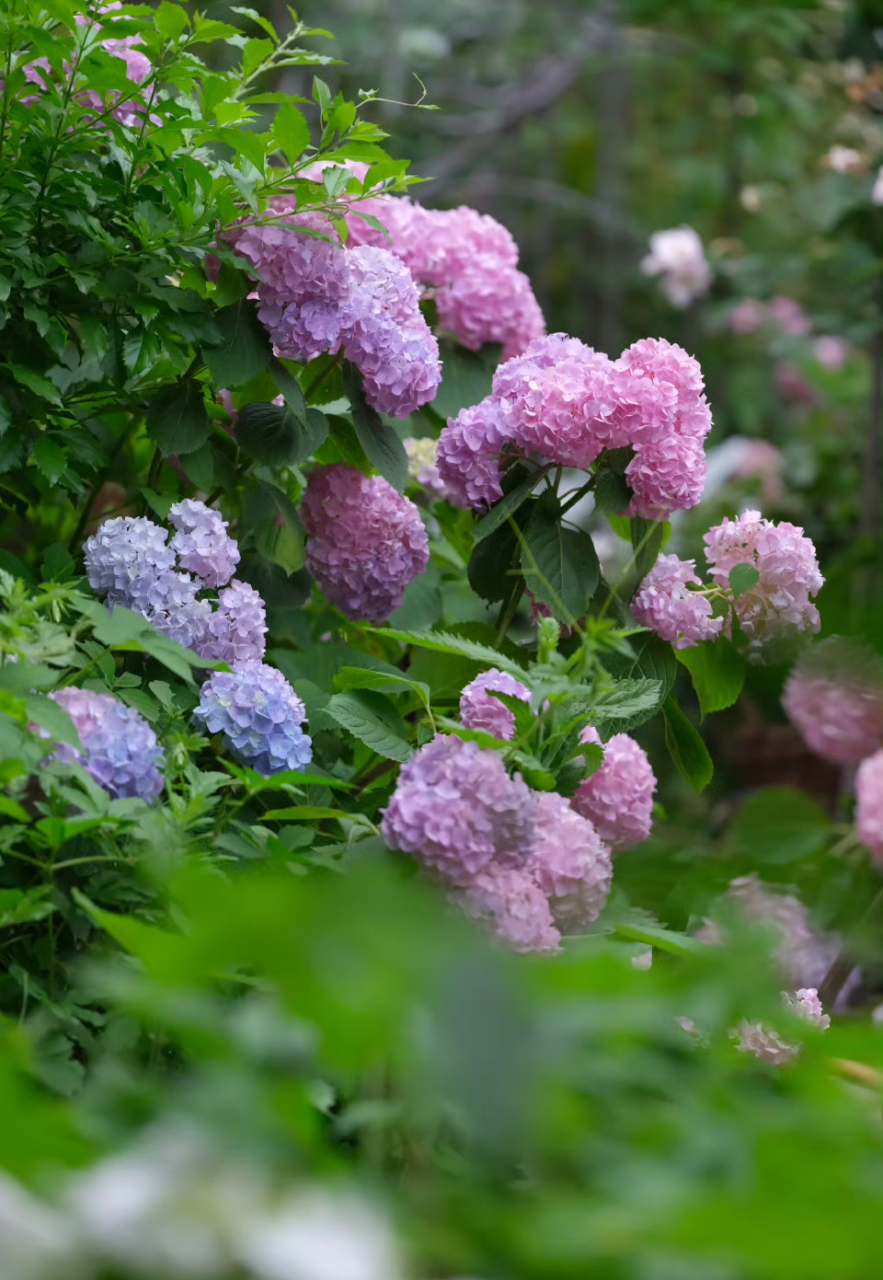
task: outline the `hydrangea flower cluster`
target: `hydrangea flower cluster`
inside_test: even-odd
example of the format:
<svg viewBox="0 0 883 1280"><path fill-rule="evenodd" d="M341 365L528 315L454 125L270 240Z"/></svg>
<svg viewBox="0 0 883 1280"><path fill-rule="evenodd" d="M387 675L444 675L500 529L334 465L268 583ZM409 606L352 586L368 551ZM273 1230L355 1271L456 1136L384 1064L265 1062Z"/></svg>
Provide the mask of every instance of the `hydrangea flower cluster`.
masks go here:
<svg viewBox="0 0 883 1280"><path fill-rule="evenodd" d="M529 704L531 695L529 689L509 673L492 668L476 676L462 691L459 706L461 723L467 728L485 731L502 740L511 740L515 734L516 723L514 713L499 699L494 697L494 693L503 693L517 698Z"/></svg>
<svg viewBox="0 0 883 1280"><path fill-rule="evenodd" d="M630 735L622 733L612 736L604 746L604 761L600 768L582 782L571 800L571 807L594 825L601 839L616 852L629 850L648 837L652 827L653 797L657 782L647 754ZM586 726L581 735L581 742L601 744L600 736L594 726Z"/></svg>
<svg viewBox="0 0 883 1280"><path fill-rule="evenodd" d="M69 714L79 735L82 751L67 743L58 743L52 757L81 765L99 785L115 799L137 797L149 802L159 794L163 787L164 754L150 725L138 712L109 695L70 686L47 695Z"/></svg>
<svg viewBox="0 0 883 1280"><path fill-rule="evenodd" d="M273 201L273 213L282 220L273 224L249 222L224 234L236 252L249 262L258 276L259 315L280 355L301 361L341 350L363 373L367 401L378 410L402 418L434 398L441 379L438 345L419 309L419 293L407 268L389 250L371 245L343 248L330 221L317 213L296 213L292 202Z"/></svg>
<svg viewBox="0 0 883 1280"><path fill-rule="evenodd" d="M721 588L728 588L730 571L738 564L748 564L756 568L760 576L755 586L739 595L733 605L740 627L747 639L749 660L756 661L767 659L784 649L803 633L817 633L820 623L818 611L811 599L824 585L813 544L800 528L784 521L777 523L764 519L758 511L748 510L732 521L728 518L705 534L706 552L712 578Z"/></svg>
<svg viewBox="0 0 883 1280"><path fill-rule="evenodd" d="M883 747L883 664L861 648L839 637L831 637L806 649L787 680L782 697L782 705L792 723L796 726L810 750L825 759L842 764L856 764Z"/></svg>
<svg viewBox="0 0 883 1280"><path fill-rule="evenodd" d="M382 834L389 847L413 854L424 867L454 887L454 900L471 916L488 921L501 941L518 951L556 951L560 946L560 930L585 927L597 918L608 897L612 876L611 855L591 823L574 811L560 795L532 793L519 776L509 777L499 754L455 737L439 736L403 765L397 786L383 817Z"/></svg>
<svg viewBox="0 0 883 1280"><path fill-rule="evenodd" d="M883 749L862 762L857 772L856 781L856 826L860 840L868 847L877 862L883 865Z"/></svg>
<svg viewBox="0 0 883 1280"><path fill-rule="evenodd" d="M641 269L644 275L661 277L662 292L673 306L680 309L686 308L697 298L707 293L712 281L712 270L705 257L702 241L696 231L688 226L654 232L650 238L650 253L641 261Z"/></svg>
<svg viewBox="0 0 883 1280"><path fill-rule="evenodd" d="M145 517L117 517L106 520L84 546L85 567L90 586L105 598L110 608L120 605L141 613L161 632L208 659L225 661L232 666L242 661L262 658L265 650L266 616L264 604L259 594L247 584L235 579L213 600L199 595L208 588L219 588L229 581L240 558L239 548L226 532L226 524L218 513L199 501L187 499L172 506L168 517L176 531L170 542L168 531Z"/></svg>
<svg viewBox="0 0 883 1280"><path fill-rule="evenodd" d="M469 349L475 350L487 343L500 343L505 360L524 351L532 340L545 334L545 322L527 277L517 269L518 249L508 230L492 218L465 206L450 210L427 209L408 198L381 196L358 202L347 219L351 244L389 248L401 259L418 285L430 289L438 309L439 323ZM358 213L373 215L389 231L390 241Z"/></svg>
<svg viewBox="0 0 883 1280"><path fill-rule="evenodd" d="M305 562L329 601L351 618L376 622L385 620L400 605L406 586L425 569L429 558L428 537L415 503L397 493L382 476L367 477L344 463L317 468L310 473L301 508L301 519L309 536Z"/></svg>
<svg viewBox="0 0 883 1280"><path fill-rule="evenodd" d="M783 1040L776 1030L761 1023L750 1023L744 1020L733 1037L738 1036L737 1051L751 1053L758 1059L777 1066L784 1065L793 1060L800 1051L800 1046ZM785 1008L819 1030L827 1030L832 1019L824 1013L816 988L800 988L793 995L782 991L782 1000Z"/></svg>
<svg viewBox="0 0 883 1280"><path fill-rule="evenodd" d="M638 623L651 629L679 650L718 636L724 624L724 617L714 617L712 603L702 594L689 590L690 586L702 586L701 579L695 574L695 561L682 561L675 555L659 555L655 564L644 579L631 605L633 615Z"/></svg>
<svg viewBox="0 0 883 1280"><path fill-rule="evenodd" d="M615 361L566 335L554 334L532 342L524 354L501 365L495 373L490 396L451 419L439 438L438 469L456 503L470 508L491 505L501 497L501 455L506 449L564 466L587 470L604 449L631 447L635 452L624 473L633 495L627 514L656 519L697 504L702 494L705 476L704 439L712 424L699 364L676 344L647 338L632 345Z"/></svg>
<svg viewBox="0 0 883 1280"><path fill-rule="evenodd" d="M245 661L233 672L214 672L202 686L199 704L192 715L212 733L221 733L226 745L237 759L263 775L269 776L283 770L303 770L312 760L311 738L301 728L305 718L304 704L280 671L259 661Z"/></svg>
<svg viewBox="0 0 883 1280"><path fill-rule="evenodd" d="M446 498L448 494L447 487L442 480L438 470L437 461L438 441L430 437L408 438L403 441L408 460L408 474L409 482L426 490L435 498Z"/></svg>

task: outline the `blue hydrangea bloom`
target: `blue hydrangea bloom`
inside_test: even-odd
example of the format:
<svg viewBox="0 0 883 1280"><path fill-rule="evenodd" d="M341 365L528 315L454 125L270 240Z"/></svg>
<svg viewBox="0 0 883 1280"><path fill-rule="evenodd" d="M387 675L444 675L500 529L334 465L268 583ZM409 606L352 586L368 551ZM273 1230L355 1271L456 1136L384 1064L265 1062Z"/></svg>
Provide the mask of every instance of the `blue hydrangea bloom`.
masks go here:
<svg viewBox="0 0 883 1280"><path fill-rule="evenodd" d="M90 585L101 595L106 596L108 606L123 605L148 615L154 609L163 607L164 589L169 573L175 567L175 553L167 544L168 532L146 518L117 517L105 521L98 530L84 545L85 568Z"/></svg>
<svg viewBox="0 0 883 1280"><path fill-rule="evenodd" d="M53 754L54 758L77 762L114 798L138 797L150 801L162 791L164 754L150 725L138 712L109 695L69 686L48 695L68 712L78 732L82 746L82 752L66 743L59 743Z"/></svg>
<svg viewBox="0 0 883 1280"><path fill-rule="evenodd" d="M215 672L202 687L199 705L193 714L211 733L221 733L227 746L240 762L267 776L283 770L303 770L312 760L311 738L300 728L306 715L303 703L279 671L258 661L243 662L235 672Z"/></svg>

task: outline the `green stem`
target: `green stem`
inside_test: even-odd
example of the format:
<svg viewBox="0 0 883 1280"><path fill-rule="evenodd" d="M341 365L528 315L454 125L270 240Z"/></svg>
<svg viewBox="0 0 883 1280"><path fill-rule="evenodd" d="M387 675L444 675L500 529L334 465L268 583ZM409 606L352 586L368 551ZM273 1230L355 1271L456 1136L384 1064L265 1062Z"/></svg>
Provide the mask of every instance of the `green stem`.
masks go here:
<svg viewBox="0 0 883 1280"><path fill-rule="evenodd" d="M497 621L494 647L499 649L515 616L526 586L523 575L519 573L519 577L508 598L502 605Z"/></svg>

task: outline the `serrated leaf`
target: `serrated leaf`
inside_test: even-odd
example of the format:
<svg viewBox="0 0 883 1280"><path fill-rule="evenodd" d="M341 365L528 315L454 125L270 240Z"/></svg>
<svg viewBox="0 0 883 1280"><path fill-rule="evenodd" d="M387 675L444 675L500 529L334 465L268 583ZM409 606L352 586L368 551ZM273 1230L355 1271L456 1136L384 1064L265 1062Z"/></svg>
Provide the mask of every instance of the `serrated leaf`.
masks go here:
<svg viewBox="0 0 883 1280"><path fill-rule="evenodd" d="M585 616L600 579L600 567L592 538L585 531L564 527L557 511L543 503L538 505L523 535L522 552L522 568L527 586L534 598L546 604L560 621L571 626Z"/></svg>
<svg viewBox="0 0 883 1280"><path fill-rule="evenodd" d="M258 318L254 300L243 296L230 305L220 309L213 318L220 335L219 343L203 346L203 356L217 388L236 388L263 372L271 361L272 349L268 334Z"/></svg>
<svg viewBox="0 0 883 1280"><path fill-rule="evenodd" d="M608 516L621 514L631 501L632 492L621 473L608 467L603 467L598 470L593 493L596 513Z"/></svg>
<svg viewBox="0 0 883 1280"><path fill-rule="evenodd" d="M295 164L310 143L309 127L303 114L289 100L279 105L273 121L272 130L275 143L283 152L291 165Z"/></svg>
<svg viewBox="0 0 883 1280"><path fill-rule="evenodd" d="M349 691L332 695L324 709L325 714L371 749L386 758L401 762L407 761L414 752L404 736L404 726L393 705L381 694L369 691Z"/></svg>
<svg viewBox="0 0 883 1280"><path fill-rule="evenodd" d="M606 651L601 658L605 667L613 676L635 678L639 676L660 681L662 686L661 695L663 701L671 692L677 673L677 664L671 645L652 632L648 631L630 637L628 643L632 656L628 656L615 650Z"/></svg>
<svg viewBox="0 0 883 1280"><path fill-rule="evenodd" d="M47 377L33 369L17 364L9 364L8 366L16 381L41 397L49 401L60 408L63 402L58 389Z"/></svg>
<svg viewBox="0 0 883 1280"><path fill-rule="evenodd" d="M358 439L371 464L399 493L403 493L407 479L408 461L404 446L398 436L366 402L361 374L352 363L345 362L343 377L345 389L351 403L353 424Z"/></svg>
<svg viewBox="0 0 883 1280"><path fill-rule="evenodd" d="M469 585L481 597L491 603L503 600L513 588L513 579L521 573L518 566L519 548L517 535L508 523L500 526L474 546L468 562L467 573ZM519 516L524 513L523 506Z"/></svg>
<svg viewBox="0 0 883 1280"><path fill-rule="evenodd" d="M366 631L407 644L437 652L470 659L508 671L517 676L522 676L524 672L523 666L513 660L504 653L489 646L441 631L423 633L391 628L365 628Z"/></svg>
<svg viewBox="0 0 883 1280"><path fill-rule="evenodd" d="M741 693L746 673L746 661L726 636L719 636L713 641L708 641L676 652L676 658L690 673L694 689L698 697L702 717L733 705Z"/></svg>
<svg viewBox="0 0 883 1280"><path fill-rule="evenodd" d="M340 691L355 689L371 690L383 693L415 693L429 711L430 693L429 686L422 682L409 679L404 676L396 676L369 668L346 666L341 668L334 677L333 686L335 690Z"/></svg>
<svg viewBox="0 0 883 1280"><path fill-rule="evenodd" d="M39 885L26 890L10 889L0 889L0 929L43 920L55 911L56 907L49 899L52 892L52 885Z"/></svg>
<svg viewBox="0 0 883 1280"><path fill-rule="evenodd" d="M292 466L307 459L321 446L328 434L327 419L317 411L312 411L313 415L305 414L306 422L295 415L290 408L266 402L257 402L244 406L240 411L237 426L237 438L243 450L256 460L276 466Z"/></svg>
<svg viewBox="0 0 883 1280"><path fill-rule="evenodd" d="M630 523L630 529L637 579L642 580L654 565L670 531L670 527L663 521L653 521L633 516Z"/></svg>
<svg viewBox="0 0 883 1280"><path fill-rule="evenodd" d="M41 473L51 486L55 486L65 471L67 463L65 451L55 442L41 433L34 442L30 461Z"/></svg>
<svg viewBox="0 0 883 1280"><path fill-rule="evenodd" d="M664 700L663 686L660 680L641 678L624 680L618 683L616 687L599 695L593 705L593 718L607 724L612 722L611 732L627 732L641 724L654 715Z"/></svg>
<svg viewBox="0 0 883 1280"><path fill-rule="evenodd" d="M162 0L154 12L153 20L160 33L168 39L175 41L182 35L189 25L189 18L183 8L176 4L170 3L170 0Z"/></svg>
<svg viewBox="0 0 883 1280"><path fill-rule="evenodd" d="M701 791L708 785L713 775L713 763L702 738L670 693L663 706L666 744L677 768L686 781L697 791Z"/></svg>
<svg viewBox="0 0 883 1280"><path fill-rule="evenodd" d="M146 426L148 434L166 455L194 452L209 439L210 427L204 403L202 389L194 379L184 378L177 383L164 389L153 398L148 406L146 417Z"/></svg>

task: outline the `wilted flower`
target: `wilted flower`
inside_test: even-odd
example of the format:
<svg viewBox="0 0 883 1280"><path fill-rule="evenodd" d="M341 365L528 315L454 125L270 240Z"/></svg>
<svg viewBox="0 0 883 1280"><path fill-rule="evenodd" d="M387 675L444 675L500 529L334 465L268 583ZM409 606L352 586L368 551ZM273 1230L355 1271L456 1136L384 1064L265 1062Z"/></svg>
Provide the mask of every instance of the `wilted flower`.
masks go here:
<svg viewBox="0 0 883 1280"><path fill-rule="evenodd" d="M280 671L258 661L249 661L241 664L235 672L216 672L202 685L199 704L192 715L212 733L222 733L226 744L237 759L267 777L282 770L303 770L312 760L311 740L301 727L305 717L304 704Z"/></svg>
<svg viewBox="0 0 883 1280"><path fill-rule="evenodd" d="M662 277L661 284L663 292L671 304L678 308L686 308L695 299L707 293L712 281L712 270L705 257L702 241L694 229L688 226L654 232L650 238L650 253L641 261L641 270L646 275Z"/></svg>
<svg viewBox="0 0 883 1280"><path fill-rule="evenodd" d="M59 743L52 752L55 758L79 763L100 786L114 798L139 797L149 802L163 790L164 754L150 725L138 712L109 695L70 686L47 695L69 714L79 735L82 751L67 743Z"/></svg>
<svg viewBox="0 0 883 1280"><path fill-rule="evenodd" d="M613 736L604 746L604 761L600 768L582 782L570 803L577 812L592 822L602 841L616 852L629 850L648 837L652 826L653 795L656 788L656 779L647 754L631 736L623 733ZM594 727L586 726L581 735L581 742L600 744L600 736Z"/></svg>
<svg viewBox="0 0 883 1280"><path fill-rule="evenodd" d="M309 537L305 562L329 601L351 618L377 622L385 620L399 606L408 584L425 570L429 558L428 537L415 503L397 493L383 477L368 477L344 463L317 468L310 473L301 508L301 518Z"/></svg>

